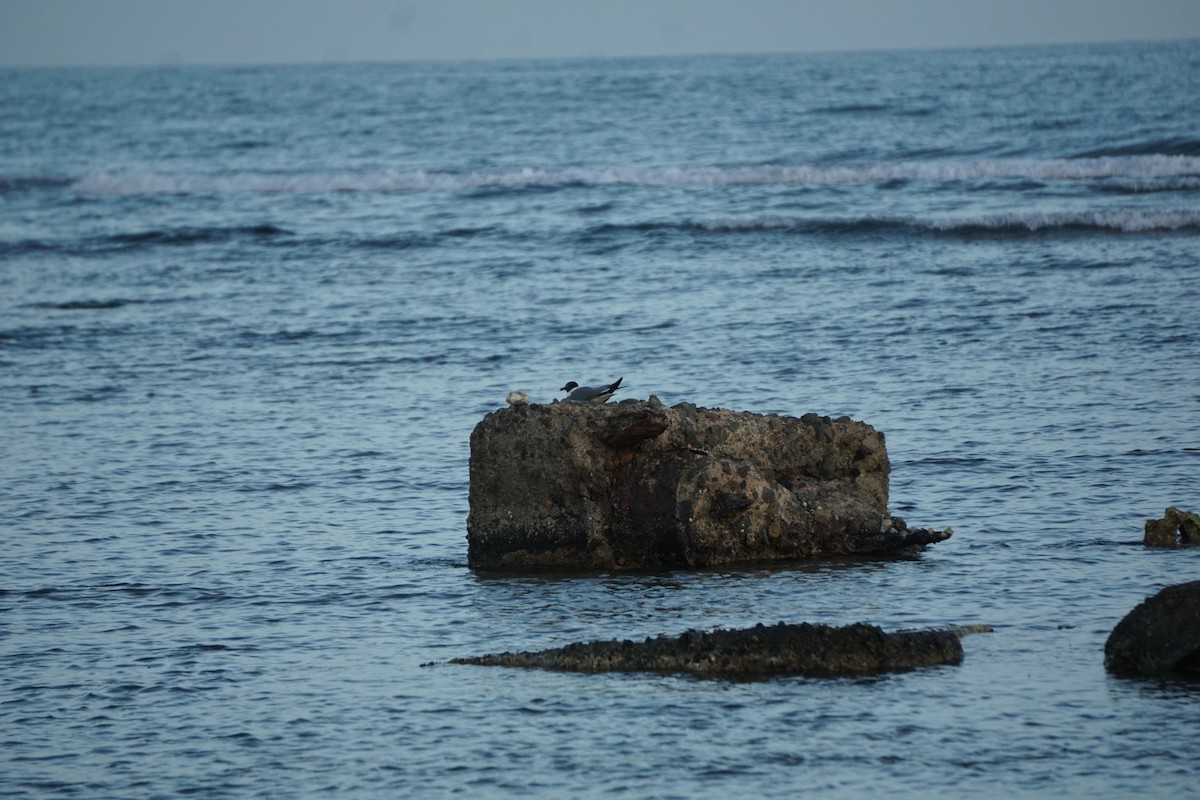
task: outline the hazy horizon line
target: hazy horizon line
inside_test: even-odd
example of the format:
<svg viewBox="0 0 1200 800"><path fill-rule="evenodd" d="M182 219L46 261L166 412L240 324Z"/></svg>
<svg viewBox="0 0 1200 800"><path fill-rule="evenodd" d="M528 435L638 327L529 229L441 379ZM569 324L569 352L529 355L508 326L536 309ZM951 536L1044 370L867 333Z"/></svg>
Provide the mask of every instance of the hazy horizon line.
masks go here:
<svg viewBox="0 0 1200 800"><path fill-rule="evenodd" d="M52 62L17 62L7 63L0 59L0 69L13 70L104 68L119 69L148 68L225 68L407 64L466 64L532 62L630 61L638 60L733 57L874 54L1032 49L1055 47L1075 47L1200 43L1200 37L1188 35L1178 37L1112 38L1057 40L1037 42L1000 42L983 44L908 45L790 49L734 50L710 50L608 54L538 55L503 55L470 57L429 55L417 57L398 56L393 58L364 57L360 58L331 56L311 59L247 61L232 60L216 61L193 60L168 55L157 60Z"/></svg>

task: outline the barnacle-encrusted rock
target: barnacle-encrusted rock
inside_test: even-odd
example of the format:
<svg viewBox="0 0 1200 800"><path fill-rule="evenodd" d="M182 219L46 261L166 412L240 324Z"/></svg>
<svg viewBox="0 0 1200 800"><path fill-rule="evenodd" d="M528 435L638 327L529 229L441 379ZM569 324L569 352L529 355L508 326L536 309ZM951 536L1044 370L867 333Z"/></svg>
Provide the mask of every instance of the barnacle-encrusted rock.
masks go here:
<svg viewBox="0 0 1200 800"><path fill-rule="evenodd" d="M1200 544L1200 515L1169 506L1165 511L1163 518L1147 520L1144 527L1144 544L1150 546L1174 548L1182 544Z"/></svg>
<svg viewBox="0 0 1200 800"><path fill-rule="evenodd" d="M857 624L840 627L804 623L781 624L736 630L688 631L679 636L648 638L644 642L606 641L574 644L538 652L516 652L457 659L451 663L534 668L576 672L647 671L670 673L688 673L708 677L759 677L796 674L822 676L871 673L961 662L964 655L958 631L941 629L886 633L876 626Z"/></svg>
<svg viewBox="0 0 1200 800"><path fill-rule="evenodd" d="M596 404L515 405L486 415L471 435L468 554L471 567L596 569L706 566L727 563L911 550L949 538L951 531L908 529L903 520L887 515L889 463L883 435L864 423L809 414L799 418L679 405L668 409L652 397L648 401Z"/></svg>

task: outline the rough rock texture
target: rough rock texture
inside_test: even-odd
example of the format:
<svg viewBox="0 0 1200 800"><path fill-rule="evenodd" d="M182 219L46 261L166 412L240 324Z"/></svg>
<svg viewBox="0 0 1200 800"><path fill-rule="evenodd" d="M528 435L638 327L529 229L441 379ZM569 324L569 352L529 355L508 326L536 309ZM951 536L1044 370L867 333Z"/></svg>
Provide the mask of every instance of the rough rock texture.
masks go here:
<svg viewBox="0 0 1200 800"><path fill-rule="evenodd" d="M887 514L889 465L883 435L864 423L809 414L799 418L700 408L684 403L668 409L652 397L648 402L626 401L616 404L515 405L486 415L471 435L468 561L475 568L631 568L695 566L829 555L904 551L949 538L951 532L913 529Z"/></svg>
<svg viewBox="0 0 1200 800"><path fill-rule="evenodd" d="M1111 672L1122 675L1140 676L1155 676L1174 675L1200 680L1200 580L1168 587L1139 604L1114 628L1105 645L1105 666Z"/></svg>
<svg viewBox="0 0 1200 800"><path fill-rule="evenodd" d="M1144 544L1150 546L1174 548L1182 544L1200 544L1200 515L1178 509L1174 507L1170 507L1165 510L1164 518L1160 519L1147 520L1144 529Z"/></svg>
<svg viewBox="0 0 1200 800"><path fill-rule="evenodd" d="M760 625L748 629L705 632L690 630L677 637L647 638L644 642L614 641L580 643L538 652L507 653L455 660L451 663L536 668L578 672L647 671L670 673L689 673L709 677L755 677L798 674L820 676L870 673L942 664L959 664L964 656L959 634L952 630L903 631L889 634L876 627L860 623L840 628L817 624L780 624L770 627Z"/></svg>

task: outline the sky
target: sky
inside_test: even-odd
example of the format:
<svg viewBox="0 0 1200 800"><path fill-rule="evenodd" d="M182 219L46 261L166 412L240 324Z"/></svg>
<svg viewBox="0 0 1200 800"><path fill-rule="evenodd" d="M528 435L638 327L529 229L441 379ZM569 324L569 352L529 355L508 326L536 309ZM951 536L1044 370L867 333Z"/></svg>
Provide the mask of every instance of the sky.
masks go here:
<svg viewBox="0 0 1200 800"><path fill-rule="evenodd" d="M1077 42L1177 39L1200 39L1200 0L0 0L0 66L163 64L234 64L455 59L610 57L718 53L795 52L962 47Z"/></svg>

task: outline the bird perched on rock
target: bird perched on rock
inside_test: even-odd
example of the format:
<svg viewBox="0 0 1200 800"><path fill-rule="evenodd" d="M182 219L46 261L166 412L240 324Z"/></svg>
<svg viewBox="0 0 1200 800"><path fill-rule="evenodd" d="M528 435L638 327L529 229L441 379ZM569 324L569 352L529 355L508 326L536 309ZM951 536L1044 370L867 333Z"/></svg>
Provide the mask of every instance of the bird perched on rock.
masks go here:
<svg viewBox="0 0 1200 800"><path fill-rule="evenodd" d="M579 386L576 382L570 381L559 390L568 392L565 402L590 402L605 403L620 386L623 377L610 384L604 386L592 387Z"/></svg>

